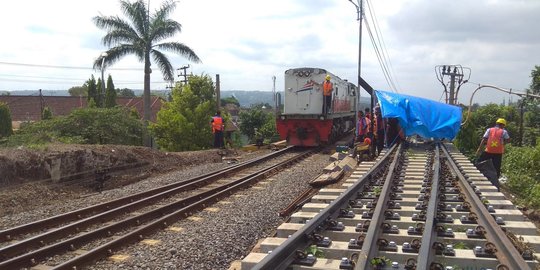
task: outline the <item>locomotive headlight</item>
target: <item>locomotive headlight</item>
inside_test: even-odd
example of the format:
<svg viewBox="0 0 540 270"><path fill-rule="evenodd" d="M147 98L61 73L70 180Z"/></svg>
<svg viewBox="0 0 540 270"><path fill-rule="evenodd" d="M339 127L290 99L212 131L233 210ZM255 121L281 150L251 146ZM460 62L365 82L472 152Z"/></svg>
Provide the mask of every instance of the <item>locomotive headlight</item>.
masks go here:
<svg viewBox="0 0 540 270"><path fill-rule="evenodd" d="M282 120L285 120L286 117L283 115L279 118Z"/></svg>
<svg viewBox="0 0 540 270"><path fill-rule="evenodd" d="M321 120L325 120L325 117L324 116L320 116L319 119Z"/></svg>

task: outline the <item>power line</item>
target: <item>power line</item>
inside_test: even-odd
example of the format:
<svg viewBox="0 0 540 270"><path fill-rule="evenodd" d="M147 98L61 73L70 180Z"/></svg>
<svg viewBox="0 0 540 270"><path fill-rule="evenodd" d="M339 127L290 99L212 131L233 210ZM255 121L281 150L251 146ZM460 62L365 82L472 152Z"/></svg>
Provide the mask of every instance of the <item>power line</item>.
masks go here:
<svg viewBox="0 0 540 270"><path fill-rule="evenodd" d="M392 83L391 78L387 69L387 68L382 59L381 52L379 51L379 47L376 42L368 22L367 21L365 22L367 30L375 50L375 53L379 62L382 71L386 81L389 87L395 92L396 92L395 87L396 86Z"/></svg>
<svg viewBox="0 0 540 270"><path fill-rule="evenodd" d="M381 44L383 54L385 61L389 67L390 74L392 78L392 82L396 82L394 83L397 84L397 89L395 84L394 86L397 93L399 88L400 89L393 67L392 63L387 51L386 46L382 32L380 29L374 6L372 5L370 0L367 0L367 3L371 18L374 23L375 30L379 44Z"/></svg>
<svg viewBox="0 0 540 270"><path fill-rule="evenodd" d="M9 62L0 62L0 65L20 66L31 67L49 68L66 69L90 70L94 70L94 68L90 67L65 66L45 65L37 64L15 63ZM106 70L113 70L138 71L142 71L145 69L139 68L141 69L131 68L109 68Z"/></svg>
<svg viewBox="0 0 540 270"><path fill-rule="evenodd" d="M39 80L32 80L12 79L2 79L3 82L22 82L32 84L30 83L35 83L56 84L80 84L81 82L82 81L86 82L86 80L81 80L65 81L59 81ZM131 85L142 84L145 82L141 81L140 82L134 81L114 81L115 84L126 84ZM155 84L153 83L159 84L164 83L168 83L170 82L162 81L153 81L150 83Z"/></svg>
<svg viewBox="0 0 540 270"><path fill-rule="evenodd" d="M393 92L397 92L397 89L394 83L391 75L388 69L384 55L383 49L381 44L380 43L380 39L378 39L379 43L379 46L374 36L370 26L370 24L366 19L366 27L371 40L373 45L380 65L384 76L389 86L392 90ZM373 22L374 21L373 16L373 10L369 9L371 18ZM375 31L377 30L376 28ZM369 8L369 4L368 7Z"/></svg>

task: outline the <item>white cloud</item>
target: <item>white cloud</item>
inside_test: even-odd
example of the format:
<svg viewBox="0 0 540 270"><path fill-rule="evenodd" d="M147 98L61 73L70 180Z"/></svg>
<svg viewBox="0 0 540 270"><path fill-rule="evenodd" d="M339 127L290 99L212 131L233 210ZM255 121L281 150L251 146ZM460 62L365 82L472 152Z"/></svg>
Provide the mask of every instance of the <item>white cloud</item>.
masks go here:
<svg viewBox="0 0 540 270"><path fill-rule="evenodd" d="M178 2L176 11L171 17L182 24L182 32L174 39L192 48L202 60L202 64L194 64L179 56L170 56L175 69L190 63L193 74L221 75L221 90L269 90L273 87L271 77L275 75L278 90L283 86L283 72L290 68L306 66L322 67L345 79L356 82L358 51L358 25L355 7L348 1L302 0L248 1L184 0ZM434 66L444 64L460 64L473 70L471 81L492 84L519 90L529 87L531 69L540 62L540 33L536 27L540 21L536 13L540 6L539 1L531 0L512 1L508 0L449 1L437 0L370 0L382 32L397 81L404 93L439 100L443 88L435 78ZM91 67L94 60L106 48L99 42L104 33L93 24L92 17L99 15L121 15L118 1L105 0L85 1L52 0L48 1L29 0L25 1L5 1L0 16L4 40L0 44L0 62L61 66ZM0 90L21 89L64 89L81 84L92 74L100 77L99 71L19 66L0 64ZM376 88L389 90L365 28L362 43L362 76ZM109 69L106 74L112 73L116 87L142 89L143 71L125 71ZM507 96L486 91L477 95L481 102L499 102ZM133 57L128 57L112 67L142 69L142 65ZM467 101L475 85L464 85L459 101ZM151 81L158 82L164 81L155 67ZM152 11L160 5L161 1L150 1ZM153 83L153 88L165 88L165 83Z"/></svg>

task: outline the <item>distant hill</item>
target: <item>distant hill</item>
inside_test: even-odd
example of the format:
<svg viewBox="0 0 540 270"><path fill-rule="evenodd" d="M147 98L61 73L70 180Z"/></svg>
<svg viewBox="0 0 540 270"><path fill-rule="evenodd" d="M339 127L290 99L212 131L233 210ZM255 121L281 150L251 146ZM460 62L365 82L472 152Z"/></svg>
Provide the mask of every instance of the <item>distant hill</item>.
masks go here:
<svg viewBox="0 0 540 270"><path fill-rule="evenodd" d="M255 104L266 103L272 105L274 104L272 92L268 91L260 91L256 90L252 91L238 90L221 90L221 98L231 97L235 97L239 102L242 107L249 107ZM15 91L0 91L0 95L6 94L15 95L31 96L35 96L39 95L39 91L32 91L19 90ZM69 92L66 90L43 90L42 93L45 96L69 96ZM368 97L362 97L360 103L360 108L369 107L370 102ZM161 96L166 97L171 90L157 90L151 92ZM143 94L143 90L133 90L135 95L139 96ZM282 101L280 102L283 103L283 92L279 92L277 92L281 94Z"/></svg>
<svg viewBox="0 0 540 270"><path fill-rule="evenodd" d="M221 93L221 98L231 97L235 97L239 102L241 107L249 107L255 104L266 103L272 105L274 104L273 93L269 91L252 91L230 90L222 90ZM281 91L281 96L283 97L283 94ZM283 98L282 99L283 104Z"/></svg>

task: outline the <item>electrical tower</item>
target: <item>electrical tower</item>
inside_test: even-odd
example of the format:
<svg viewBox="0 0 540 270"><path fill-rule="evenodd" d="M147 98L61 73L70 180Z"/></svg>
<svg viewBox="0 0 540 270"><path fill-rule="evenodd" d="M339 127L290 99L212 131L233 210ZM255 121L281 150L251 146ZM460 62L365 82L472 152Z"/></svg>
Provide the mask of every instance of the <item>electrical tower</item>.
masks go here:
<svg viewBox="0 0 540 270"><path fill-rule="evenodd" d="M467 67L463 67L460 65L439 65L435 67L436 75L438 80L443 85L446 98L445 100L447 104L455 105L457 103L457 99L460 88L462 85L469 81L471 74L471 69Z"/></svg>
<svg viewBox="0 0 540 270"><path fill-rule="evenodd" d="M185 84L187 84L188 80L187 69L191 67L190 66L189 64L186 66L181 66L183 67L176 69L178 70L182 70L178 76L179 77L184 77L182 78L184 79L179 81Z"/></svg>

